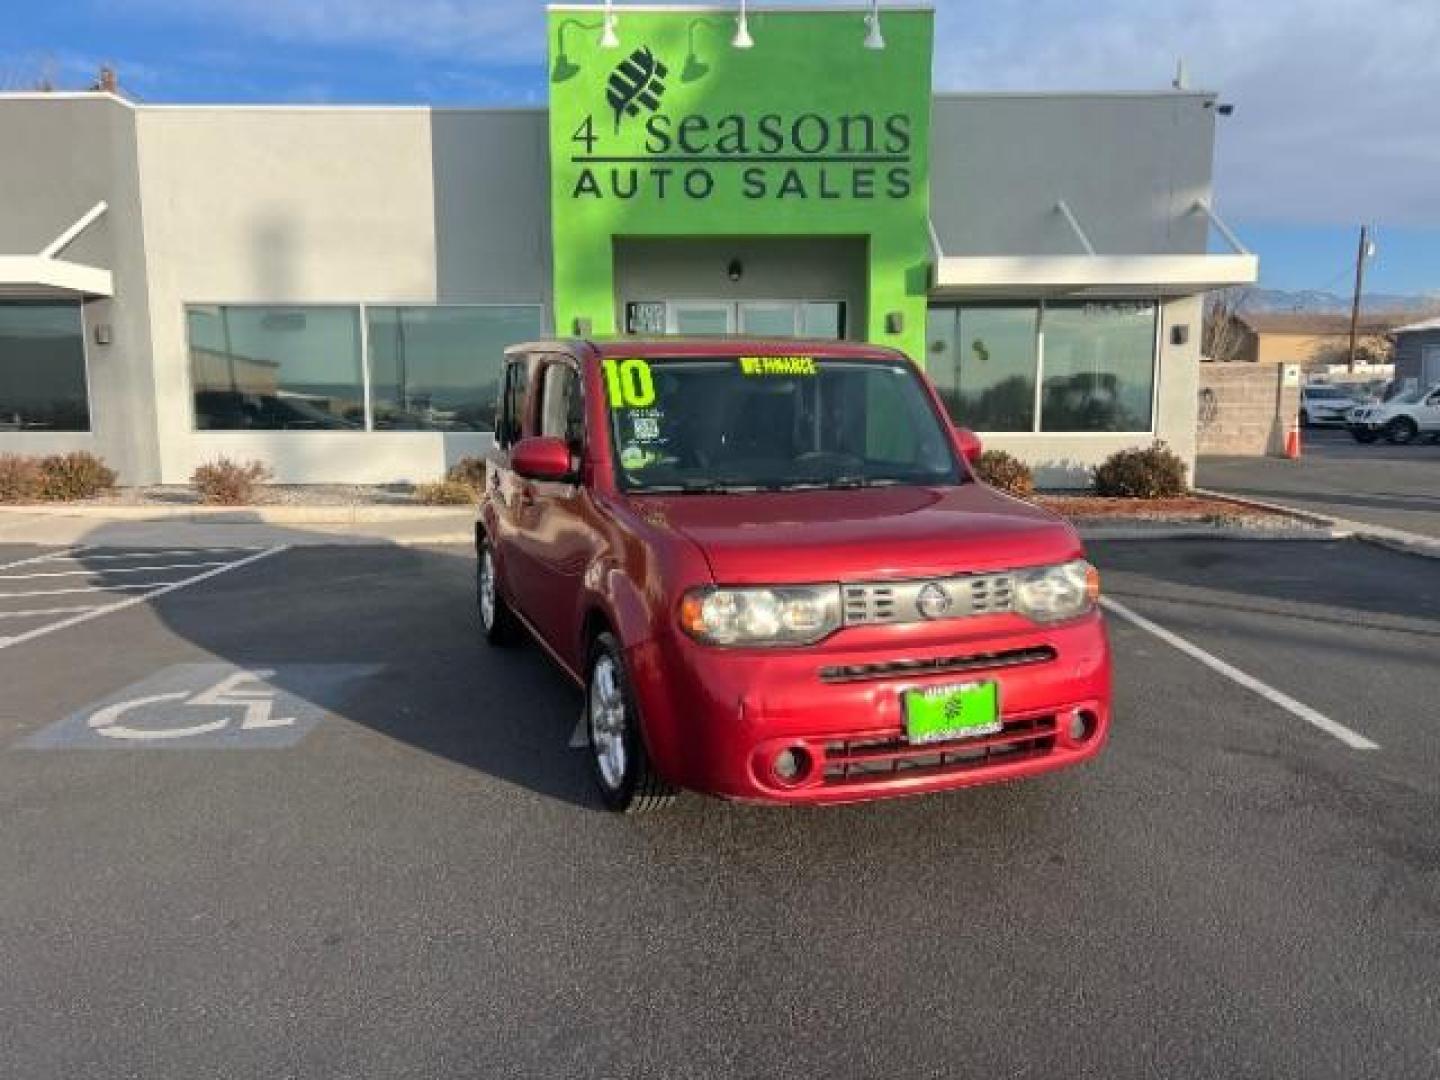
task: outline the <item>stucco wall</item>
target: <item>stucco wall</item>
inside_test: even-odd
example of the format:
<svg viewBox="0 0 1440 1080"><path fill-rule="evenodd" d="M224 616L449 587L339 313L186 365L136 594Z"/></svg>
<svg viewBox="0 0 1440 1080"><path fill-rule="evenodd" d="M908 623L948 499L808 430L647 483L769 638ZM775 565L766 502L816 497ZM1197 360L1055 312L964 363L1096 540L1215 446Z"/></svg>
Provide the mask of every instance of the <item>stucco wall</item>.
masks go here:
<svg viewBox="0 0 1440 1080"><path fill-rule="evenodd" d="M1082 248L1055 205L1064 198L1099 254L1168 254L1205 252L1207 229L1203 216L1190 212L1196 200L1210 198L1215 111L1205 106L1211 95L1173 92L1146 94L937 94L932 116L931 215L946 255L1082 254Z"/></svg>
<svg viewBox="0 0 1440 1080"><path fill-rule="evenodd" d="M197 464L221 455L260 458L283 483L331 477L356 482L416 481L436 477L456 458L488 447L489 434L421 432L196 432L193 428L184 309L187 303L539 303L546 294L544 215L544 114L537 111L224 107L142 109L137 113L146 243L151 269L151 313L163 481L184 482Z"/></svg>
<svg viewBox="0 0 1440 1080"><path fill-rule="evenodd" d="M133 110L108 95L43 94L6 97L0 109L0 254L35 254L102 199L110 209L59 255L63 259L112 271L115 298L91 300L84 305L92 430L88 433L0 433L0 453L43 454L83 449L103 456L127 483L154 479L158 455L151 384L147 291ZM110 327L110 345L97 344L94 331L97 324Z"/></svg>

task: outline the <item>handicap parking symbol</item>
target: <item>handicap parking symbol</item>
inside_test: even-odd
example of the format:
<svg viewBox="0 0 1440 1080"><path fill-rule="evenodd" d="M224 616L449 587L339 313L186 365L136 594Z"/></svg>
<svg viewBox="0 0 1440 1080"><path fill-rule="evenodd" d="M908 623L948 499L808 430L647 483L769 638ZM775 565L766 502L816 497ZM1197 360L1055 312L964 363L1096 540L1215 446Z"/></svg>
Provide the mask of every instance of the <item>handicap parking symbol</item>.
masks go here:
<svg viewBox="0 0 1440 1080"><path fill-rule="evenodd" d="M383 670L380 664L286 664L246 667L223 664L184 664L170 667L78 711L22 741L20 746L37 749L122 747L151 748L279 748L295 745L326 716L340 708L355 686Z"/></svg>

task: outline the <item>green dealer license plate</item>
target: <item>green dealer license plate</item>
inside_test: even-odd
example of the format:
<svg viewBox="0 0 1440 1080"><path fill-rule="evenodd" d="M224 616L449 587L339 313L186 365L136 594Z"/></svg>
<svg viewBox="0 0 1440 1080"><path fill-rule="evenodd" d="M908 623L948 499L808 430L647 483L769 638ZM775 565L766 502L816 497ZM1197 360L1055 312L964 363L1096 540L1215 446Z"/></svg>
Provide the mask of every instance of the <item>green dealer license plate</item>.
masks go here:
<svg viewBox="0 0 1440 1080"><path fill-rule="evenodd" d="M993 682L971 682L903 692L902 703L907 739L914 744L980 736L999 732L1002 726L998 697L998 685Z"/></svg>

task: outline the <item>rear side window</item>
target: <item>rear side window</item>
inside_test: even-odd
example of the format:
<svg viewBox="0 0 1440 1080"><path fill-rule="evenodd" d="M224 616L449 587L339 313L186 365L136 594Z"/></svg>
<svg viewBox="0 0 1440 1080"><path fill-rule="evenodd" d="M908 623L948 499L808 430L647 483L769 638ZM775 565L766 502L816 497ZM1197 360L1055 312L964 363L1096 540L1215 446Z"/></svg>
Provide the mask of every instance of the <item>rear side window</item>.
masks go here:
<svg viewBox="0 0 1440 1080"><path fill-rule="evenodd" d="M574 453L578 455L584 447L584 408L578 373L570 365L554 360L545 367L542 386L539 435L563 438Z"/></svg>
<svg viewBox="0 0 1440 1080"><path fill-rule="evenodd" d="M525 357L517 357L507 361L496 428L496 442L502 447L509 448L524 434L525 414L529 384L529 360Z"/></svg>

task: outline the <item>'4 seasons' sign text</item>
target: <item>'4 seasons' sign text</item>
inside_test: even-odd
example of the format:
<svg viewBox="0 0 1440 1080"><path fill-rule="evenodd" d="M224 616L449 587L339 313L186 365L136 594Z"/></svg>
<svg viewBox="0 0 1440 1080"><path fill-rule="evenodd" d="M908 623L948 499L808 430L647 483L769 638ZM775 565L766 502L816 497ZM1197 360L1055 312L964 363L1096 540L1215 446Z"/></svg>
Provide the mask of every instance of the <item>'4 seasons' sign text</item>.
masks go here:
<svg viewBox="0 0 1440 1080"><path fill-rule="evenodd" d="M706 200L724 191L748 200L901 200L910 196L916 184L912 159L914 128L909 113L744 111L670 113L664 103L671 68L647 46L626 56L609 75L602 106L584 117L572 133L569 159L575 170L571 198L579 200Z"/></svg>

